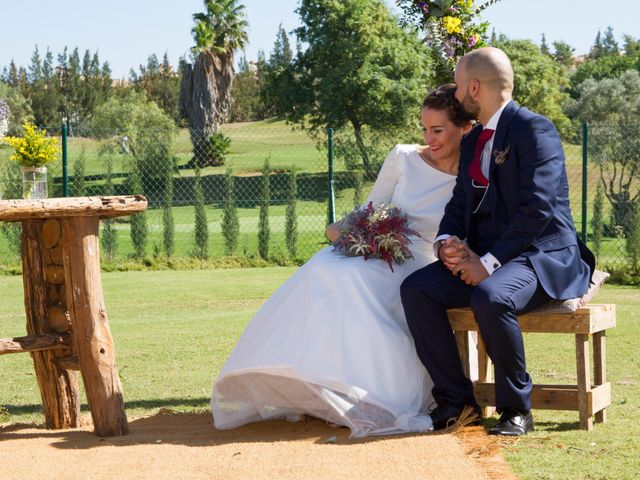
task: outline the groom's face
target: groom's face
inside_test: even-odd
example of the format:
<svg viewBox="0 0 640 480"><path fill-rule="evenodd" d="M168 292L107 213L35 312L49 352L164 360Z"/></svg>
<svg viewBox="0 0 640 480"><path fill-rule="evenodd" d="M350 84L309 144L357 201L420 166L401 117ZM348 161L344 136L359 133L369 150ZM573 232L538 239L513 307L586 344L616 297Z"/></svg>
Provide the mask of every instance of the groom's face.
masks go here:
<svg viewBox="0 0 640 480"><path fill-rule="evenodd" d="M471 82L464 66L464 64L460 64L456 67L455 74L455 81L457 88L456 87L455 97L460 103L463 109L474 118L477 120L480 112L480 105L478 101L473 98L470 92Z"/></svg>

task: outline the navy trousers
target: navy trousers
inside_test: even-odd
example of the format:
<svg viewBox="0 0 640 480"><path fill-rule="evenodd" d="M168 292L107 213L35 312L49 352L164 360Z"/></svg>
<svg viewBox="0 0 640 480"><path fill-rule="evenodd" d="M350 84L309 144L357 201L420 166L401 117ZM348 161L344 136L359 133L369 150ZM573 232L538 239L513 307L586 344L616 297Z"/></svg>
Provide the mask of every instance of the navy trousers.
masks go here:
<svg viewBox="0 0 640 480"><path fill-rule="evenodd" d="M475 404L471 381L465 376L459 356L454 335L448 320L446 308L471 306L489 355L494 365L496 392L496 407L501 411L510 407L527 413L531 408L530 400L532 385L531 378L527 372L522 334L516 316L517 314L537 307L548 301L549 297L541 286L529 261L524 257L517 257L505 264L477 286L468 286L452 273L439 261L426 266L407 277L401 286L401 297L409 328L414 340L418 355L434 382L433 395L438 404L448 403L458 407Z"/></svg>

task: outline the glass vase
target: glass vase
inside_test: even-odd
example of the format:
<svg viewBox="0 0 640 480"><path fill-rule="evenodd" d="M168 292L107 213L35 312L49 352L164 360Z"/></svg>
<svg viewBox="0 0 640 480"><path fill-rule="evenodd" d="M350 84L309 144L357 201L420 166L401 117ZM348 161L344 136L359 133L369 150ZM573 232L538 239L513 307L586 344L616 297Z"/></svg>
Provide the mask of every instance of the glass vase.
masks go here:
<svg viewBox="0 0 640 480"><path fill-rule="evenodd" d="M22 167L23 195L23 199L45 199L48 197L47 176L47 167Z"/></svg>

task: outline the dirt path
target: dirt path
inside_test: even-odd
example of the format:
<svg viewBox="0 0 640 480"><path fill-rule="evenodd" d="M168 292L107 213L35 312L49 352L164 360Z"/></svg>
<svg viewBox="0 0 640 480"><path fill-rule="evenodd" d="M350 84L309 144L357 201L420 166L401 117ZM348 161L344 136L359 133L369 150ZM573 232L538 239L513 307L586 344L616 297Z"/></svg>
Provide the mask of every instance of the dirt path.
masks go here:
<svg viewBox="0 0 640 480"><path fill-rule="evenodd" d="M228 431L214 430L209 415L159 413L154 416L130 421L131 432L128 436L102 439L91 433L91 427L68 431L50 431L22 425L0 427L0 478L10 480L141 479L222 479L227 480L244 479L321 479L326 480L349 479L465 479L509 478L510 472L494 443L482 431L453 435L413 435L369 438L362 440L348 439L348 429L330 427L318 420L296 423L277 421L255 424Z"/></svg>

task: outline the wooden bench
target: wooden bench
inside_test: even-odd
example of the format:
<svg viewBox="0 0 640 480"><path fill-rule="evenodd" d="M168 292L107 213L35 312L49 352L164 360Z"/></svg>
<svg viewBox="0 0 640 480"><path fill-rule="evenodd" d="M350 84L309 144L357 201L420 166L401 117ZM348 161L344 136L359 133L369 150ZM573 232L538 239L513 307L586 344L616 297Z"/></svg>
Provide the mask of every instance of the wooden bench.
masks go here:
<svg viewBox="0 0 640 480"><path fill-rule="evenodd" d="M593 416L597 422L606 422L606 407L611 404L611 384L606 381L606 330L616 326L616 314L615 305L604 304L586 306L571 313L529 313L517 317L522 331L536 333L563 333L575 335L577 385L550 385L534 384L532 394L532 407L536 409L567 410L579 411L580 429L593 430ZM488 407L495 406L495 384L491 382L491 363L480 335L477 339L477 350L474 343L470 338L471 332L479 332L472 311L468 308L448 309L449 321L454 331L463 366L467 375L471 378L472 366L477 357L478 380L474 382L474 392L479 405L485 408L485 414L488 414ZM589 337L593 337L593 382L591 377Z"/></svg>

